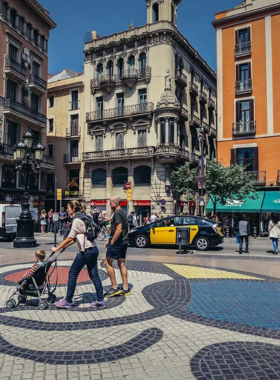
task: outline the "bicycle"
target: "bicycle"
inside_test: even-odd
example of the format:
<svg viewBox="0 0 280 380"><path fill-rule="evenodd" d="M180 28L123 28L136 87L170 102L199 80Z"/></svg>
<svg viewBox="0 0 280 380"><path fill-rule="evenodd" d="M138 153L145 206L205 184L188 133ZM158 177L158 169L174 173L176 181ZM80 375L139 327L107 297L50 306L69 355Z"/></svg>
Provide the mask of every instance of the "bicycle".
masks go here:
<svg viewBox="0 0 280 380"><path fill-rule="evenodd" d="M108 231L107 231L105 226L103 225L100 231L97 236L96 240L99 241L104 241L104 240L108 234Z"/></svg>

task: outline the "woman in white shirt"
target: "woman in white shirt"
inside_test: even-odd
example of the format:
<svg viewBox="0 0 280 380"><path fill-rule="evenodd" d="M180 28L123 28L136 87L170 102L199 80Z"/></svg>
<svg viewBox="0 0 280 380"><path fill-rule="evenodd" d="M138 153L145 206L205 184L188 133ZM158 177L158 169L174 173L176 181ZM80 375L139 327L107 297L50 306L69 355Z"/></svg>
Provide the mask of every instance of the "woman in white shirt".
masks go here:
<svg viewBox="0 0 280 380"><path fill-rule="evenodd" d="M278 214L273 214L272 217L271 221L270 221L268 229L269 233L269 237L272 241L274 250L273 254L277 255L278 251L278 241L280 237L280 225L279 218Z"/></svg>

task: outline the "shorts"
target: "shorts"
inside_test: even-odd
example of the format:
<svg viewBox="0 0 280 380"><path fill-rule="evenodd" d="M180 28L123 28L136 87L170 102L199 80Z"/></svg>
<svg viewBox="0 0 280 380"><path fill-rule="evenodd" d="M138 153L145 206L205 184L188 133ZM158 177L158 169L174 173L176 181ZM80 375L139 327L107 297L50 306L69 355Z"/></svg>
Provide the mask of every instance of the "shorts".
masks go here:
<svg viewBox="0 0 280 380"><path fill-rule="evenodd" d="M121 259L125 259L126 257L127 248L128 246L126 245L122 246L118 246L112 245L114 246L109 245L107 249L106 256L107 257L111 258L116 260L120 258Z"/></svg>

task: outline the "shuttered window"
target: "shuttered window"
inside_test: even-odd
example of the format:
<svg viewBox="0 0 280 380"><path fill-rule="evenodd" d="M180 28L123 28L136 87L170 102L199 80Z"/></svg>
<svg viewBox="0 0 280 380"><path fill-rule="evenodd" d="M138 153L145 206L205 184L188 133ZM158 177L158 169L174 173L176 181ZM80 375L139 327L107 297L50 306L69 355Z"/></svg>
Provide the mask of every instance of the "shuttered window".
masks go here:
<svg viewBox="0 0 280 380"><path fill-rule="evenodd" d="M139 130L138 133L138 147L146 147L147 145L147 131L145 130Z"/></svg>
<svg viewBox="0 0 280 380"><path fill-rule="evenodd" d="M71 115L71 136L77 136L79 133L79 115Z"/></svg>
<svg viewBox="0 0 280 380"><path fill-rule="evenodd" d="M116 149L124 149L124 134L122 131L121 133L117 133L116 136Z"/></svg>
<svg viewBox="0 0 280 380"><path fill-rule="evenodd" d="M95 137L95 145L96 151L103 151L103 137L102 135L98 135L96 136Z"/></svg>
<svg viewBox="0 0 280 380"><path fill-rule="evenodd" d="M7 83L7 99L11 99L12 101L16 101L17 99L17 84L14 82L10 80L8 80Z"/></svg>

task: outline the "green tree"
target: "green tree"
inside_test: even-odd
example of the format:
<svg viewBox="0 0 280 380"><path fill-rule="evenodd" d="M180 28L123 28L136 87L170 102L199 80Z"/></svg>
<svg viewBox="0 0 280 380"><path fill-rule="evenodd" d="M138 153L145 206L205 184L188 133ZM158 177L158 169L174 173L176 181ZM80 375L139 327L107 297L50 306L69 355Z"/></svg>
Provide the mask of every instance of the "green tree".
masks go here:
<svg viewBox="0 0 280 380"><path fill-rule="evenodd" d="M236 164L228 167L223 165L223 163L215 160L207 163L206 175L205 192L213 202L214 214L216 213L216 208L218 201L225 206L227 199L233 199L241 201L248 196L251 199L257 199L258 197L257 193L254 187L255 176L249 172L246 172L244 168ZM180 193L186 195L188 201L191 201L195 200L195 196L198 192L198 168L191 169L187 163L186 165L182 166L172 174L174 179L174 188Z"/></svg>

